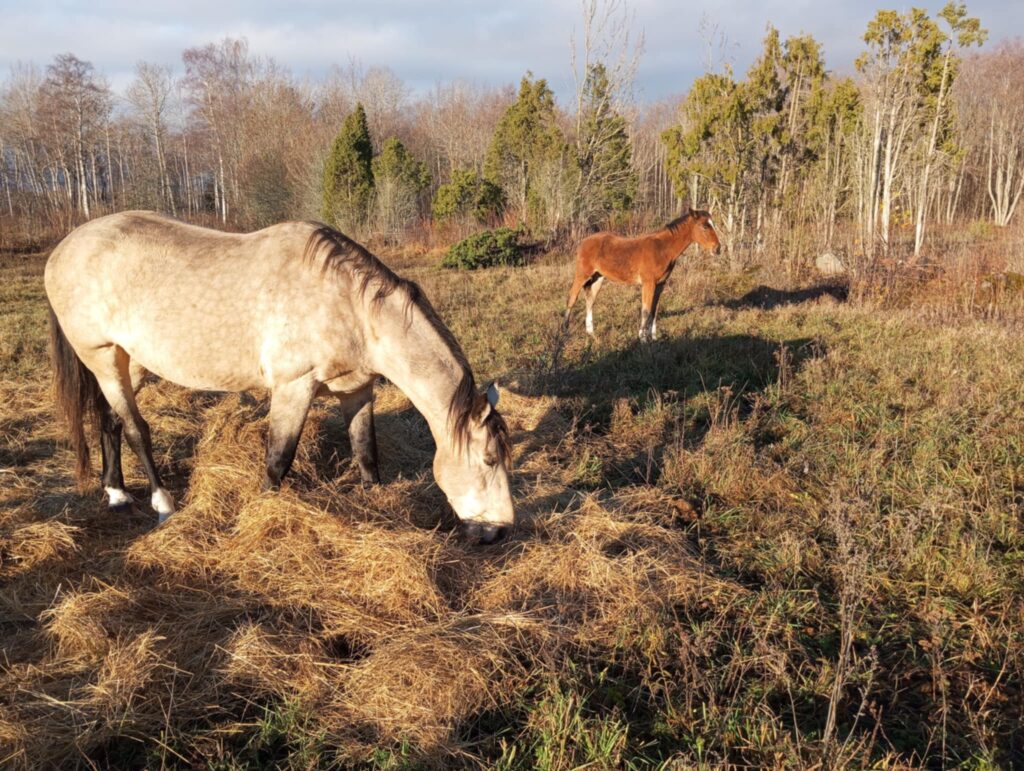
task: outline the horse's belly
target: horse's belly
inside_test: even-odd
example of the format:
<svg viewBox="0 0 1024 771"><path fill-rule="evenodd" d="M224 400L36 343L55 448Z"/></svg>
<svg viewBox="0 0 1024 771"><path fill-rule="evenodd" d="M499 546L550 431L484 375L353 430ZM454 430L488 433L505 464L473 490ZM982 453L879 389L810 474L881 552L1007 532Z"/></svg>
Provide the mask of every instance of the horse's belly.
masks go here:
<svg viewBox="0 0 1024 771"><path fill-rule="evenodd" d="M185 387L199 390L240 391L261 386L259 357L254 345L236 330L215 328L199 334L196 330L189 334L140 335L129 332L120 336L118 342L134 361L161 378Z"/></svg>

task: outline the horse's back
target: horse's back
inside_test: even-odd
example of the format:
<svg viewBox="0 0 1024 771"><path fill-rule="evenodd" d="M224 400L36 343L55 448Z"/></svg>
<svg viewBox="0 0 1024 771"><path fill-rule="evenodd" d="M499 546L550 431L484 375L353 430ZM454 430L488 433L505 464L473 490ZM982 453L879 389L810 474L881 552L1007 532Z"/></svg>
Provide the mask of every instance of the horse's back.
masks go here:
<svg viewBox="0 0 1024 771"><path fill-rule="evenodd" d="M182 385L233 391L263 384L267 339L282 340L282 329L299 338L306 333L297 309L316 304L326 291L311 270L300 269L302 250L314 227L305 223L286 223L249 234L231 234L190 225L149 212L125 212L93 220L75 230L62 241L48 259L45 278L47 294L64 331L78 351L118 344L145 368Z"/></svg>
<svg viewBox="0 0 1024 771"><path fill-rule="evenodd" d="M593 270L616 282L623 283L634 283L637 279L637 260L640 254L636 248L638 239L624 237L608 231L599 231L582 240L579 247L577 261L587 270Z"/></svg>

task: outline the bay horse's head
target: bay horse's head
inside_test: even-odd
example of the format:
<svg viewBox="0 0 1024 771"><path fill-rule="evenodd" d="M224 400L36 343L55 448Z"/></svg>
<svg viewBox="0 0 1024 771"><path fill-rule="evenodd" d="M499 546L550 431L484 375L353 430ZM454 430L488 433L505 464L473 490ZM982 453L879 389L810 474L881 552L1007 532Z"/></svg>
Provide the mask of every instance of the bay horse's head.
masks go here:
<svg viewBox="0 0 1024 771"><path fill-rule="evenodd" d="M690 209L689 218L692 224L691 229L692 237L699 245L710 253L717 255L721 253L721 243L716 231L709 211L696 210Z"/></svg>
<svg viewBox="0 0 1024 771"><path fill-rule="evenodd" d="M497 411L498 391L493 383L482 393L475 392L471 378L463 382L470 384L464 393L456 394L451 427L454 441L447 446L439 441L433 465L435 479L461 523L465 535L472 540L478 540L486 544L499 540L514 526L514 513L507 469L511 461L507 424Z"/></svg>

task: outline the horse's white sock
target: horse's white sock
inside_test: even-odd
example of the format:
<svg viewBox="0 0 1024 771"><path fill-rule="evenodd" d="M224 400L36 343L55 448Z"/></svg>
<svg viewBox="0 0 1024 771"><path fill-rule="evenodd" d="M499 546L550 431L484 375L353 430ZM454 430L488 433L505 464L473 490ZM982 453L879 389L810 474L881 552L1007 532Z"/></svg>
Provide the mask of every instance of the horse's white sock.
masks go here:
<svg viewBox="0 0 1024 771"><path fill-rule="evenodd" d="M591 310L588 309L586 317L586 330L588 334L593 334L593 318Z"/></svg>
<svg viewBox="0 0 1024 771"><path fill-rule="evenodd" d="M105 487L105 491L108 496L108 507L115 508L132 503L133 499L126 491L120 488Z"/></svg>
<svg viewBox="0 0 1024 771"><path fill-rule="evenodd" d="M161 524L175 511L175 505L172 497L164 488L158 488L152 493L151 500L152 507L158 514L158 520Z"/></svg>

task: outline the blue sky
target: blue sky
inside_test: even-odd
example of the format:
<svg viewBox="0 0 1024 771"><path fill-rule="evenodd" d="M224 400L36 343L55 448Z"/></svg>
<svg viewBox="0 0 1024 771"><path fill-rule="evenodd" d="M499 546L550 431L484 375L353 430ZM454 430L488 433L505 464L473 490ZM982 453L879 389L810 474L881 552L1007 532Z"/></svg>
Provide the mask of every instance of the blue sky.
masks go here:
<svg viewBox="0 0 1024 771"><path fill-rule="evenodd" d="M494 2L406 0L269 2L265 0L98 0L80 1L0 0L0 74L17 61L46 65L57 53L71 52L91 62L118 88L129 82L136 61L167 63L179 70L182 50L228 36L248 38L252 53L271 56L298 76L321 76L333 65L389 66L416 92L428 91L437 83L460 79L486 84L516 83L527 69L548 80L562 98L571 92L569 39L581 26L580 0L510 0ZM906 10L910 5L768 0L764 2L629 0L636 29L644 34L645 46L637 77L637 97L648 102L686 91L709 57L701 30L702 17L727 41L712 52L717 61L727 58L742 72L756 54L769 20L786 36L807 31L823 43L829 68L849 72L866 24L879 7ZM1024 35L1024 0L988 0L967 3L970 14L979 16L992 41ZM917 3L937 12L942 2Z"/></svg>

